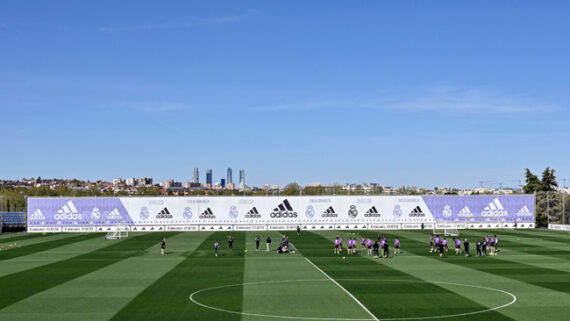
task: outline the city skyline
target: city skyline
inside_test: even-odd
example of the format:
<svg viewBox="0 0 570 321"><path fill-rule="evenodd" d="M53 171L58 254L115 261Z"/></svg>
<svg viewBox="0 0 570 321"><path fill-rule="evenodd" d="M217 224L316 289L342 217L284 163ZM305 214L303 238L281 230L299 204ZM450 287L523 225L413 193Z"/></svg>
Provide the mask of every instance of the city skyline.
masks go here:
<svg viewBox="0 0 570 321"><path fill-rule="evenodd" d="M380 182L394 186L436 186L477 187L480 181L522 180L525 167L539 173L547 166L556 169L558 177L570 177L569 148L570 93L567 88L570 72L568 35L570 2L558 2L536 9L536 2L520 1L516 4L496 2L437 2L304 3L302 7L283 3L251 1L212 3L183 2L165 6L136 1L127 17L113 3L55 2L27 3L12 1L0 3L0 36L5 49L0 52L0 76L0 105L3 136L0 177L11 179L36 176L111 180L118 177L153 177L158 180L172 179L188 181L194 167L215 169L212 183L224 177L229 162L234 170L246 167L248 185L300 183Z"/></svg>

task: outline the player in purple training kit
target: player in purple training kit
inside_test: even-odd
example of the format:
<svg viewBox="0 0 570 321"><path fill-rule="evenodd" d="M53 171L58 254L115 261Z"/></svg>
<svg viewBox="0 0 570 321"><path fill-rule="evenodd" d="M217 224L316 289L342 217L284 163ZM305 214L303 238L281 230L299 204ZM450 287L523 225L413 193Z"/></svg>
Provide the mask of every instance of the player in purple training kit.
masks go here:
<svg viewBox="0 0 570 321"><path fill-rule="evenodd" d="M364 237L362 237L361 240L362 251L365 251L366 249L366 238Z"/></svg>
<svg viewBox="0 0 570 321"><path fill-rule="evenodd" d="M429 240L430 246L430 252L431 254L434 250L434 237L435 236L431 235Z"/></svg>
<svg viewBox="0 0 570 321"><path fill-rule="evenodd" d="M219 241L217 239L214 245L215 251L215 255L217 258L218 254L218 249L220 245Z"/></svg>
<svg viewBox="0 0 570 321"><path fill-rule="evenodd" d="M442 242L443 247L445 252L448 252L448 242L446 238L444 238Z"/></svg>
<svg viewBox="0 0 570 321"><path fill-rule="evenodd" d="M394 245L394 254L400 254L400 242L398 238L395 238Z"/></svg>
<svg viewBox="0 0 570 321"><path fill-rule="evenodd" d="M347 245L348 251L347 249L347 254L350 255L352 254L352 240L350 237L347 241Z"/></svg>
<svg viewBox="0 0 570 321"><path fill-rule="evenodd" d="M339 254L340 252L340 247L339 245L340 241L338 235L334 241L334 254Z"/></svg>
<svg viewBox="0 0 570 321"><path fill-rule="evenodd" d="M366 241L368 255L372 255L372 241L369 237Z"/></svg>
<svg viewBox="0 0 570 321"><path fill-rule="evenodd" d="M438 234L437 236L436 234L435 241L435 245L437 249L439 252L439 256L442 257L443 257L444 248L443 247L443 242L442 244L441 239Z"/></svg>
<svg viewBox="0 0 570 321"><path fill-rule="evenodd" d="M453 239L455 243L455 250L456 254L460 254L462 253L461 248L461 240L458 238L453 238Z"/></svg>

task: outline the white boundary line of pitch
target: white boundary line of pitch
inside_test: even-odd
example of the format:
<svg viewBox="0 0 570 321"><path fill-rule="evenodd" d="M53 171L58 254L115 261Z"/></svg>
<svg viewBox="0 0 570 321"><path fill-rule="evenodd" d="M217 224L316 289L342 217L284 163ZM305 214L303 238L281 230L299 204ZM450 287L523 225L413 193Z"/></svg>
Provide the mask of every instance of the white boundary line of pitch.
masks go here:
<svg viewBox="0 0 570 321"><path fill-rule="evenodd" d="M335 280L332 278L310 260L306 257L305 256L305 260L311 264L311 265L325 276L332 282L336 285L352 298L361 308L365 311L376 321L380 321L380 319L378 318L367 308L352 294L341 285Z"/></svg>

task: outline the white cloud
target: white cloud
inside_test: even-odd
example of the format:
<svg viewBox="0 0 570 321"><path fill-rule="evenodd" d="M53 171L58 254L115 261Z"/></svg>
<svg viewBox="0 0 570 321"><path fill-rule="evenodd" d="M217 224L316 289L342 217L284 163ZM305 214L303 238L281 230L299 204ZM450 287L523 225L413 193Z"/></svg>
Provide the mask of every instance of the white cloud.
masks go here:
<svg viewBox="0 0 570 321"><path fill-rule="evenodd" d="M477 88L465 89L443 85L438 85L431 88L427 93L408 100L400 100L385 106L392 109L424 110L431 111L442 111L472 113L513 113L544 112L553 111L555 107L542 103L535 103L524 97L516 96L500 95L481 87Z"/></svg>
<svg viewBox="0 0 570 321"><path fill-rule="evenodd" d="M152 113L156 113L175 112L182 111L190 109L190 105L185 103L175 102L124 102L112 105L119 108L125 108L132 109L144 112Z"/></svg>
<svg viewBox="0 0 570 321"><path fill-rule="evenodd" d="M500 95L483 87L472 88L468 89L439 84L431 87L412 90L408 89L408 95L404 98L402 93L394 94L385 91L381 97L361 97L357 100L315 100L303 102L280 103L261 107L255 107L254 110L267 111L301 110L343 108L350 109L379 109L436 111L462 113L529 113L550 112L556 110L554 106L544 103L537 103L523 96Z"/></svg>
<svg viewBox="0 0 570 321"><path fill-rule="evenodd" d="M136 31L151 31L156 30L179 29L201 27L203 27L224 24L234 24L257 15L257 11L253 10L249 10L247 14L215 17L180 23L171 23L153 24L112 27L103 27L99 28L99 32L112 33L116 33Z"/></svg>

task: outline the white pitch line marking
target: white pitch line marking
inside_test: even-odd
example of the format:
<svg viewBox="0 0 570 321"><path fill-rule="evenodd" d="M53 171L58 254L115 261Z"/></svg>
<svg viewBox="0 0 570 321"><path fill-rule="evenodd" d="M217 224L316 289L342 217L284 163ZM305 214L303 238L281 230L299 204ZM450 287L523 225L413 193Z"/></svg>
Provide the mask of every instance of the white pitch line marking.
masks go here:
<svg viewBox="0 0 570 321"><path fill-rule="evenodd" d="M312 262L312 261L305 257L305 260L310 263L310 264L324 275L331 281L340 288L347 294L361 307L376 321L380 321L380 319L378 318L371 312L353 295L335 280L332 278L321 269Z"/></svg>
<svg viewBox="0 0 570 321"><path fill-rule="evenodd" d="M199 290L192 293L189 297L190 301L202 307L222 312L268 318L273 318L295 320L339 321L374 321L374 319L352 318L330 318L314 317L288 316L261 314L228 310L216 307L206 305L197 301L194 296L207 291L225 288L252 285L257 285L281 283L300 282L329 282L331 279L325 279L268 281L254 282L228 285L218 286ZM338 280L351 281L386 282L414 282L423 283L444 284L476 288L485 290L494 291L508 295L512 298L511 302L492 308L464 313L447 315L415 317L391 318L382 318L383 321L392 320L390 321L437 319L459 317L484 313L504 308L513 304L517 301L517 297L513 294L504 290L487 287L465 284L437 281L407 280L388 280L366 279L340 279Z"/></svg>

